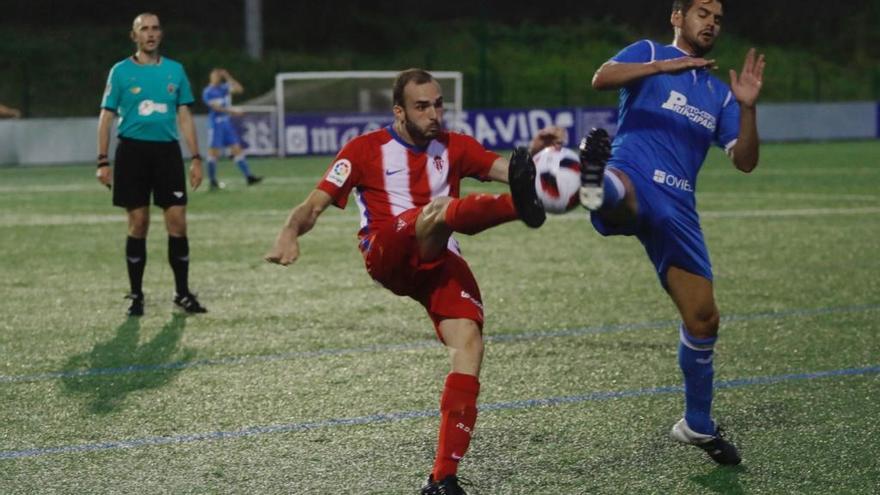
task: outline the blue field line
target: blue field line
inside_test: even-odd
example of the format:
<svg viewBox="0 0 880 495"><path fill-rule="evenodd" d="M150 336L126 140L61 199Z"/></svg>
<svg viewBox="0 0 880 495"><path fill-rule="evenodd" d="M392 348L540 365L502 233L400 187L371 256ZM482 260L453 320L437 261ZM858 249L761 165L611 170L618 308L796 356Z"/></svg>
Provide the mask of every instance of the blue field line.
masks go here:
<svg viewBox="0 0 880 495"><path fill-rule="evenodd" d="M439 346L439 342L435 338L411 343L393 344L379 344L354 348L326 349L257 356L234 356L222 358L172 362L168 363L147 365L134 365L122 367L48 372L25 375L0 375L0 383L16 383L45 381L62 378L82 378L143 372L157 372L207 366L241 365L320 357L421 349ZM544 338L570 337L637 330L652 330L677 328L680 322L676 320L665 320L604 325L490 336L486 338L487 342L504 342L534 340ZM736 322L780 318L815 316L828 314L851 313L880 310L880 304L868 304L851 306L816 308L803 308L787 310L723 316L721 322Z"/></svg>
<svg viewBox="0 0 880 495"><path fill-rule="evenodd" d="M91 452L150 446L222 440L270 434L297 432L322 428L330 428L357 425L369 425L440 416L438 410L423 410L379 414L350 418L336 418L309 422L251 427L233 431L220 431L173 436L147 437L138 439L20 450L0 451L0 460L28 458L59 454ZM594 392L581 395L481 404L478 409L483 413L504 410L517 410L614 399L621 399L683 392L683 386L664 386L658 387L617 391ZM716 382L714 387L724 389L835 377L880 374L880 364L876 366L736 379Z"/></svg>

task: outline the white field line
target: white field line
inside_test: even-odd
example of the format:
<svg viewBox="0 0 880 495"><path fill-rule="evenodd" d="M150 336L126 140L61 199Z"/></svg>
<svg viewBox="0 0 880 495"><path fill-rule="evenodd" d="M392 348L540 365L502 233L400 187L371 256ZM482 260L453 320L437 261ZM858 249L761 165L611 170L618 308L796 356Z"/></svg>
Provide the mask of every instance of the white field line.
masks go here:
<svg viewBox="0 0 880 495"><path fill-rule="evenodd" d="M880 207L859 207L855 208L818 208L796 209L752 210L702 211L699 216L704 219L727 218L757 218L788 217L880 214ZM125 215L120 214L70 214L66 215L0 214L0 227L85 225L111 223L125 223ZM223 221L233 217L253 217L274 218L280 226L289 210L276 209L270 210L218 213L191 213L187 214L189 221ZM320 219L318 224L329 223L350 223L355 230L360 220L356 215L348 213L333 213ZM548 215L549 221L584 221L584 215L577 210L565 215Z"/></svg>

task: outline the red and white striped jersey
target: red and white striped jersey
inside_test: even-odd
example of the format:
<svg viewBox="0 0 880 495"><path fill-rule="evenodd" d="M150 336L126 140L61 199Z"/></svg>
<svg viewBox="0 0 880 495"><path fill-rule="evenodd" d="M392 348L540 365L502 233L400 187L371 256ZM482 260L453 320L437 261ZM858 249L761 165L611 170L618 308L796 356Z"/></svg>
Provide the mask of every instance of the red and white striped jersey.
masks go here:
<svg viewBox="0 0 880 495"><path fill-rule="evenodd" d="M444 131L424 148L419 148L404 142L390 125L357 137L343 147L316 187L332 196L334 206L345 209L350 191L354 190L361 217L360 238L406 210L426 205L434 198L446 196L458 197L461 177L472 177L486 181L492 165L499 155L487 150L472 137L462 134Z"/></svg>

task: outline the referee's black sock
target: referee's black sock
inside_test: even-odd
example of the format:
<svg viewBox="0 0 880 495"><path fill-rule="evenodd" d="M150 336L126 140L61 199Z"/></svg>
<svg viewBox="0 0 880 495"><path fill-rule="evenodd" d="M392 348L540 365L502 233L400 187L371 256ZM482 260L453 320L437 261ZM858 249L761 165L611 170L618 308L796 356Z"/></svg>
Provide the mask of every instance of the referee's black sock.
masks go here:
<svg viewBox="0 0 880 495"><path fill-rule="evenodd" d="M125 250L126 256L128 274L130 283L131 293L137 295L142 295L142 283L146 260L146 239L128 236L126 240L126 246Z"/></svg>
<svg viewBox="0 0 880 495"><path fill-rule="evenodd" d="M174 274L176 291L177 295L189 295L188 282L189 252L188 237L178 237L168 236L168 260Z"/></svg>

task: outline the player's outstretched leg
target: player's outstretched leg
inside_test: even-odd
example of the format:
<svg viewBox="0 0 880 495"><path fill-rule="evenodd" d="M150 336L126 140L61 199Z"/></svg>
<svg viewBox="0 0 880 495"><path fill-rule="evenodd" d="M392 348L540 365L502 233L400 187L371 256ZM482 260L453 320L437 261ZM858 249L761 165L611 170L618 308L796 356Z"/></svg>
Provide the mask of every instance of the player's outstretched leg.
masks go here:
<svg viewBox="0 0 880 495"><path fill-rule="evenodd" d="M535 185L536 175L536 169L531 156L525 147L518 147L513 152L509 161L508 181L515 208L521 220L530 227L535 228L540 227L546 219L546 213L541 202L538 197Z"/></svg>
<svg viewBox="0 0 880 495"><path fill-rule="evenodd" d="M611 154L611 142L608 134L603 128L593 128L582 140L579 146L579 153L581 168L581 175L580 202L583 207L592 211L598 210L605 203L604 184L605 169Z"/></svg>

